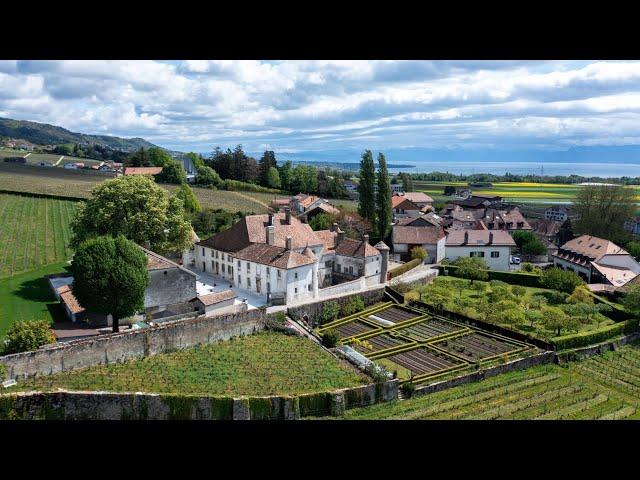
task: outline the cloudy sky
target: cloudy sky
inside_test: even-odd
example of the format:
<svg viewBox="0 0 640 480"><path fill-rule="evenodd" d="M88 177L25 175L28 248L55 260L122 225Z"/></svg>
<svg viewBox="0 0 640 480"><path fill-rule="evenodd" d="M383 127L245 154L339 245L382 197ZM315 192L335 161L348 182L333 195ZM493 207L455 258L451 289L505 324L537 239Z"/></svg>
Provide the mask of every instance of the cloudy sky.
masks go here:
<svg viewBox="0 0 640 480"><path fill-rule="evenodd" d="M197 61L0 61L0 116L56 124L76 132L144 138L166 148L207 152L217 145L224 147L242 143L249 152L268 148L283 152L370 148L376 150L411 147L563 150L573 146L640 144L640 62L622 61Z"/></svg>

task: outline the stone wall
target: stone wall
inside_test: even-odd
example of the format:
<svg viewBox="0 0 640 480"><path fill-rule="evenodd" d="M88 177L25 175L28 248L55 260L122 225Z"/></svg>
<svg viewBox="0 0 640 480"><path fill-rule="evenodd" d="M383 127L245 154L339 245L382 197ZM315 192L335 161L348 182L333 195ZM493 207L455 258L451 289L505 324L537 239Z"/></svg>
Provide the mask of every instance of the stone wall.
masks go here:
<svg viewBox="0 0 640 480"><path fill-rule="evenodd" d="M557 363L563 363L569 361L575 361L602 354L608 351L615 351L620 347L637 340L640 339L640 331L614 340L610 340L599 344L575 349L557 354Z"/></svg>
<svg viewBox="0 0 640 480"><path fill-rule="evenodd" d="M319 289L319 297L324 299L332 296L358 292L366 288L366 282L365 277L361 277L356 279L336 285Z"/></svg>
<svg viewBox="0 0 640 480"><path fill-rule="evenodd" d="M365 306L368 306L385 300L384 291L385 293L385 285L379 285L381 287L351 295L344 295L346 296L330 299L341 306L348 302L352 298L357 296L363 299ZM327 300L324 300L316 302L289 308L288 307L287 312L290 317L295 320L300 320L306 315L312 322L316 320L321 312Z"/></svg>
<svg viewBox="0 0 640 480"><path fill-rule="evenodd" d="M213 317L200 316L196 318L164 323L150 328L97 336L90 339L78 340L43 348L35 351L19 353L0 357L0 365L5 365L0 371L7 378L22 378L37 375L46 375L95 365L116 363L202 344L207 344L257 332L264 329L266 314L265 309L257 309L242 313Z"/></svg>
<svg viewBox="0 0 640 480"><path fill-rule="evenodd" d="M172 267L172 268L153 270L149 271L149 284L145 290L144 301L144 307L149 308L161 306L166 306L188 302L197 296L196 283L196 274L183 268Z"/></svg>
<svg viewBox="0 0 640 480"><path fill-rule="evenodd" d="M143 393L69 392L24 392L0 395L0 419L95 420L293 420L312 415L316 416L341 415L347 409L398 399L398 380L392 380L384 383L298 396L244 397L209 397L164 395Z"/></svg>

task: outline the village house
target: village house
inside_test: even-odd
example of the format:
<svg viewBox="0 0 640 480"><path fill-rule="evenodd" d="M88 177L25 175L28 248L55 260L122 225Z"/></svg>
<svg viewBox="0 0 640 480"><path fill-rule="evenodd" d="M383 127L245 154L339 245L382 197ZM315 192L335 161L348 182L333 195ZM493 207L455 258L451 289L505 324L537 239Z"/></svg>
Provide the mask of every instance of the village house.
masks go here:
<svg viewBox="0 0 640 480"><path fill-rule="evenodd" d="M267 302L292 303L318 298L321 288L343 281L365 276L366 286L385 281L388 256L388 249L382 252L368 243L368 235L361 240L348 239L335 223L331 230L314 231L295 217L288 208L282 213L246 216L230 228L195 244L194 248L184 253L183 264L198 271L205 271L221 278L234 286L262 296L266 296Z"/></svg>
<svg viewBox="0 0 640 480"><path fill-rule="evenodd" d="M317 206L323 203L327 203L327 201L319 197L314 195L309 195L300 193L297 195L292 197L290 204L292 210L296 215L301 214L307 211L311 210Z"/></svg>
<svg viewBox="0 0 640 480"><path fill-rule="evenodd" d="M226 313L237 313L238 310L235 304L235 302L238 296L233 290L228 289L220 292L213 292L208 294L200 295L192 302L200 314L206 316L220 315Z"/></svg>
<svg viewBox="0 0 640 480"><path fill-rule="evenodd" d="M406 225L397 224L393 226L392 235L393 259L399 261L409 261L411 258L411 250L416 247L422 247L427 253L426 263L438 263L445 257L445 243L446 235L444 229L439 225L434 225L429 223L426 225L417 225L414 223ZM427 221L419 217L416 221Z"/></svg>
<svg viewBox="0 0 640 480"><path fill-rule="evenodd" d="M516 245L512 237L505 231L473 230L457 230L449 233L446 239L445 246L445 256L450 260L455 260L461 257L478 257L483 259L491 270L509 270L511 251Z"/></svg>
<svg viewBox="0 0 640 480"><path fill-rule="evenodd" d="M587 282L592 290L607 290L616 289L623 286L640 274L640 264L625 250L609 240L587 235L582 235L561 245L557 252L553 257L553 263L555 267L572 271L577 274Z"/></svg>
<svg viewBox="0 0 640 480"><path fill-rule="evenodd" d="M408 192L404 193L395 194L398 196L404 197L422 209L423 212L425 212L432 209L433 199L429 196L422 192Z"/></svg>
<svg viewBox="0 0 640 480"><path fill-rule="evenodd" d="M563 222L568 219L568 208L561 206L553 206L546 209L544 213L544 218L547 220L553 220Z"/></svg>
<svg viewBox="0 0 640 480"><path fill-rule="evenodd" d="M182 165L184 169L186 175L186 179L188 183L195 183L197 178L197 170L191 158L187 156L184 156L178 160Z"/></svg>
<svg viewBox="0 0 640 480"><path fill-rule="evenodd" d="M408 199L403 196L395 195L391 197L392 211L395 218L412 217L416 217L421 215L421 207L417 205Z"/></svg>
<svg viewBox="0 0 640 480"><path fill-rule="evenodd" d="M325 214L334 216L339 214L340 210L327 202L323 203L320 203L313 207L298 215L298 219L300 219L303 223L307 223L313 219L316 216L320 214Z"/></svg>
<svg viewBox="0 0 640 480"><path fill-rule="evenodd" d="M629 232L636 235L640 235L640 217L636 216L629 220L624 223L624 229Z"/></svg>

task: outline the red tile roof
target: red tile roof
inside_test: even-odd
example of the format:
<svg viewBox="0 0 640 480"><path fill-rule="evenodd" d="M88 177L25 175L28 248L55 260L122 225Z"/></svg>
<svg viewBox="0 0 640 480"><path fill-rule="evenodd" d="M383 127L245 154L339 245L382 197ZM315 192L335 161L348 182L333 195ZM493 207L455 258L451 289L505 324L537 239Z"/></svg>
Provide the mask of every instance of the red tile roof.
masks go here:
<svg viewBox="0 0 640 480"><path fill-rule="evenodd" d="M156 175L162 172L162 167L125 167L124 171L124 175Z"/></svg>
<svg viewBox="0 0 640 480"><path fill-rule="evenodd" d="M196 297L201 302L206 306L212 305L236 298L238 295L234 291L229 289L220 292L216 292Z"/></svg>
<svg viewBox="0 0 640 480"><path fill-rule="evenodd" d="M316 259L311 251L311 256L291 250L286 250L285 248L263 244L252 244L234 254L237 259L243 260L283 269L287 269L294 268L314 263Z"/></svg>
<svg viewBox="0 0 640 480"><path fill-rule="evenodd" d="M441 227L394 226L392 233L392 243L397 244L435 244L440 240L446 236L443 228Z"/></svg>
<svg viewBox="0 0 640 480"><path fill-rule="evenodd" d="M490 245L503 246L516 246L516 243L508 232L501 230L494 231L482 230L454 230L449 233L446 240L446 246L460 246L464 245L473 246L478 246L489 245L489 240L491 234L492 236L492 241ZM467 234L467 241L465 244L465 234Z"/></svg>
<svg viewBox="0 0 640 480"><path fill-rule="evenodd" d="M335 254L354 257L367 257L380 255L380 251L363 240L356 240L345 237L335 249Z"/></svg>
<svg viewBox="0 0 640 480"><path fill-rule="evenodd" d="M416 203L432 203L433 199L429 196L423 192L405 192L402 196L412 202Z"/></svg>
<svg viewBox="0 0 640 480"><path fill-rule="evenodd" d="M395 209L399 208L406 210L420 210L419 206L407 199L401 196L394 196L391 198L392 208Z"/></svg>

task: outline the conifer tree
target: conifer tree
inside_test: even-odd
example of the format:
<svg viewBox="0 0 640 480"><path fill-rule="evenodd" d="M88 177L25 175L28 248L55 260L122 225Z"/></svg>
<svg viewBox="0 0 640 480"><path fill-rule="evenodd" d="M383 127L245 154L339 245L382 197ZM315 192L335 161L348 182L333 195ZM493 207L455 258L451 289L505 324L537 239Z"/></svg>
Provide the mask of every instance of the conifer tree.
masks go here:
<svg viewBox="0 0 640 480"><path fill-rule="evenodd" d="M360 164L360 181L358 189L359 195L359 199L358 212L364 219L368 220L373 224L375 221L375 196L374 192L375 176L375 168L371 150L364 150Z"/></svg>
<svg viewBox="0 0 640 480"><path fill-rule="evenodd" d="M390 181L388 172L386 159L383 153L379 153L378 158L378 165L377 182L378 188L376 198L377 224L377 232L380 239L383 240L388 236L391 228L392 216L391 193Z"/></svg>

